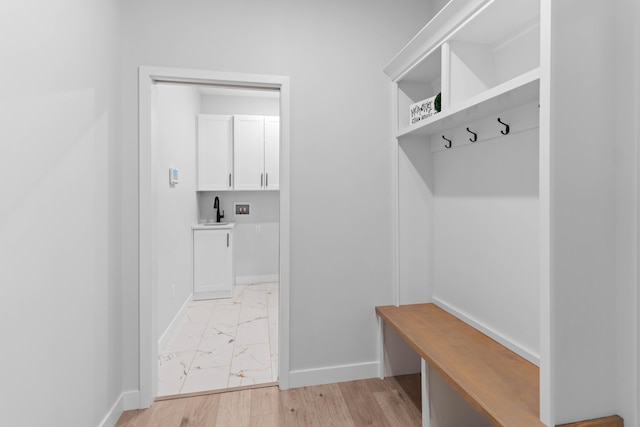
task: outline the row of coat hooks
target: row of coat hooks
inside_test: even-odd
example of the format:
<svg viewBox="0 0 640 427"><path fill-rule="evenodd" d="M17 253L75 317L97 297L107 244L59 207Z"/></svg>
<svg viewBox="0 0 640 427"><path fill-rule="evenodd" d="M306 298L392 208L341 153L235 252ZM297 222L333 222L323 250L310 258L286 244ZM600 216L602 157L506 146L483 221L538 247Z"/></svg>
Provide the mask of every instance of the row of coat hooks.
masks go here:
<svg viewBox="0 0 640 427"><path fill-rule="evenodd" d="M500 118L497 118L497 121L504 126L505 126L505 129L500 131L501 135L505 135L509 134L510 130L510 126L502 121ZM473 136L469 139L471 143L472 142L476 142L478 138L478 134L474 132L469 129L469 127L466 127L466 130ZM447 143L445 144L445 148L451 148L452 146L452 141L444 136L443 134L442 137Z"/></svg>

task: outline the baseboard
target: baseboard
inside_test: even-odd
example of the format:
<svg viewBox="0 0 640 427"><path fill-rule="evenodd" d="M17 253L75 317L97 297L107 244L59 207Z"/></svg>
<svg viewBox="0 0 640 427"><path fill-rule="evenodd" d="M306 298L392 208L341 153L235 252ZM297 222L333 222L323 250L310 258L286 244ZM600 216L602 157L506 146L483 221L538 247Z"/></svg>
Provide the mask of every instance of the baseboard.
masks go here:
<svg viewBox="0 0 640 427"><path fill-rule="evenodd" d="M122 412L127 410L125 406L126 395L133 392L123 392L118 397L100 423L97 427L111 427L115 426L119 419ZM137 391L133 393L138 393Z"/></svg>
<svg viewBox="0 0 640 427"><path fill-rule="evenodd" d="M140 390L132 390L123 393L123 410L125 411L135 409L141 409L140 398Z"/></svg>
<svg viewBox="0 0 640 427"><path fill-rule="evenodd" d="M247 276L236 276L235 285L248 285L262 283L274 283L279 282L279 277L278 273L273 275L269 275Z"/></svg>
<svg viewBox="0 0 640 427"><path fill-rule="evenodd" d="M100 423L97 427L114 427L124 411L132 409L138 409L139 405L139 391L135 390L121 393Z"/></svg>
<svg viewBox="0 0 640 427"><path fill-rule="evenodd" d="M230 287L228 290L208 291L201 291L193 293L193 300L196 301L218 299L225 299L232 298L233 294L233 291Z"/></svg>
<svg viewBox="0 0 640 427"><path fill-rule="evenodd" d="M434 304L478 330L504 346L537 366L540 366L540 357L528 349L513 341L507 338L501 334L488 327L481 322L462 312L437 297L432 297Z"/></svg>
<svg viewBox="0 0 640 427"><path fill-rule="evenodd" d="M162 353L168 342L176 331L182 319L183 319L190 304L193 300L193 294L190 294L176 314L171 322L165 331L158 340L158 354Z"/></svg>
<svg viewBox="0 0 640 427"><path fill-rule="evenodd" d="M123 401L123 397L124 393L122 393L116 400L108 412L102 420L98 426L99 427L114 427L121 415L124 409Z"/></svg>
<svg viewBox="0 0 640 427"><path fill-rule="evenodd" d="M378 377L379 362L370 362L355 364L334 366L303 370L291 371L289 375L290 388L294 388L301 387L341 382L359 380Z"/></svg>

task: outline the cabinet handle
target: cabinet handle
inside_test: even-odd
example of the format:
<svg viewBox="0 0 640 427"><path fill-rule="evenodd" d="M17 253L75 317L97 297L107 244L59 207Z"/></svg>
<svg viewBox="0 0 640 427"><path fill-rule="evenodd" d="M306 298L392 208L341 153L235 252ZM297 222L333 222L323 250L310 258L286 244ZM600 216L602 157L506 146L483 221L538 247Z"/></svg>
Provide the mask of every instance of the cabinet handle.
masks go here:
<svg viewBox="0 0 640 427"><path fill-rule="evenodd" d="M265 173L265 187L268 187L268 173Z"/></svg>
<svg viewBox="0 0 640 427"><path fill-rule="evenodd" d="M260 186L263 187L263 179L264 175L265 174L261 173L261 182Z"/></svg>
<svg viewBox="0 0 640 427"><path fill-rule="evenodd" d="M227 247L229 247L229 233L227 233Z"/></svg>
<svg viewBox="0 0 640 427"><path fill-rule="evenodd" d="M229 186L230 188L232 184L231 183L232 174L230 172L229 175Z"/></svg>

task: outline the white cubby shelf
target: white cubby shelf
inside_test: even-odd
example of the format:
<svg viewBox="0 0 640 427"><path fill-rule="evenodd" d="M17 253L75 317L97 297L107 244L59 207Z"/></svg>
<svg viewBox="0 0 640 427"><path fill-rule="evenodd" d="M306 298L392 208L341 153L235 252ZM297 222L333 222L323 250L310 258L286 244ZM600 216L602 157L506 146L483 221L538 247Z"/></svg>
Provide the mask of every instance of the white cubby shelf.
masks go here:
<svg viewBox="0 0 640 427"><path fill-rule="evenodd" d="M470 0L466 1L451 1L394 59L385 69L396 87L396 138L408 135L430 135L462 124L467 120L476 120L494 112L517 107L539 99L540 59L540 8L538 0L494 0L490 1ZM410 124L409 111L410 105L439 94L441 95L441 110L439 114L414 124Z"/></svg>
<svg viewBox="0 0 640 427"><path fill-rule="evenodd" d="M539 99L539 90L540 70L536 68L473 97L452 108L444 110L437 114L414 125L406 126L397 132L396 138L407 136L430 136L494 114L526 104Z"/></svg>
<svg viewBox="0 0 640 427"><path fill-rule="evenodd" d="M415 308L436 306L478 330L532 364L527 421L501 423L489 417L492 425L548 425L583 425L576 421L604 416L588 425L623 426L622 418L615 415L624 407L616 397L630 391L616 372L616 358L634 334L633 325L621 327L619 316L621 281L616 282L621 267L614 257L621 241L615 238L620 218L615 209L615 194L621 194L618 163L610 161L630 138L617 139L609 133L611 124L632 110L630 97L611 96L631 84L631 73L626 83L608 84L613 64L624 64L627 49L612 52L611 46L630 46L618 19L630 6L599 0L584 8L579 0L560 2L549 0L450 0L383 69L391 83L390 167L393 237L393 305L388 312L400 314L408 311L415 338L425 344L437 325L415 314ZM431 418L439 419L436 412L464 406L428 376L439 364L425 351L422 362L423 426L429 427ZM395 373L411 355L394 346L385 346L382 337L388 332L380 325L379 353L382 376L387 365ZM441 112L411 125L410 105L441 94ZM471 417L454 425L481 425L481 420ZM467 399L454 376L447 376L448 382ZM443 339L437 337L429 342L440 352ZM459 363L450 364L460 379ZM491 379L477 381L490 388ZM477 350L466 355L476 360ZM601 285L617 282L618 288ZM592 100L599 100L595 111Z"/></svg>
<svg viewBox="0 0 640 427"><path fill-rule="evenodd" d="M541 352L548 340L540 335L542 314L539 295L544 272L540 266L546 250L540 242L543 235L540 218L544 219L545 193L541 193L539 179L547 167L540 160L540 96L542 76L541 61L541 0L451 0L398 54L384 70L392 82L392 117L394 141L393 174L395 230L395 306L433 303L485 334L534 366L530 387L538 390L540 375L548 375ZM410 105L441 94L440 113L410 124ZM532 419L539 419L540 398L532 398Z"/></svg>

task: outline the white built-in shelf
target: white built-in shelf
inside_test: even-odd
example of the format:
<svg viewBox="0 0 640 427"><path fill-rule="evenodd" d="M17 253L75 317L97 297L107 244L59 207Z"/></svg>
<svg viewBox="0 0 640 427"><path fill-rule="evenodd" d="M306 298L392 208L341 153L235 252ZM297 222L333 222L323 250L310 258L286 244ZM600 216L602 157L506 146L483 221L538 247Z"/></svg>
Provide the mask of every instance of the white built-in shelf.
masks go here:
<svg viewBox="0 0 640 427"><path fill-rule="evenodd" d="M492 88L467 100L452 108L444 110L437 114L414 125L407 126L397 132L396 137L411 136L430 136L500 112L526 104L539 99L539 88L540 70L537 68Z"/></svg>
<svg viewBox="0 0 640 427"><path fill-rule="evenodd" d="M465 1L455 0L450 2L437 13L432 19L389 63L383 70L394 82L406 78L412 80L416 77L409 76L417 65L431 57L447 37L459 27L460 22L463 22L479 10L485 4L487 0L475 0Z"/></svg>
<svg viewBox="0 0 640 427"><path fill-rule="evenodd" d="M384 70L395 84L395 124L396 136L415 135L430 135L482 117L529 103L537 99L539 91L540 43L540 0L451 0L401 51ZM440 94L442 112L431 118L424 119L415 124L416 117L409 115L413 105Z"/></svg>

